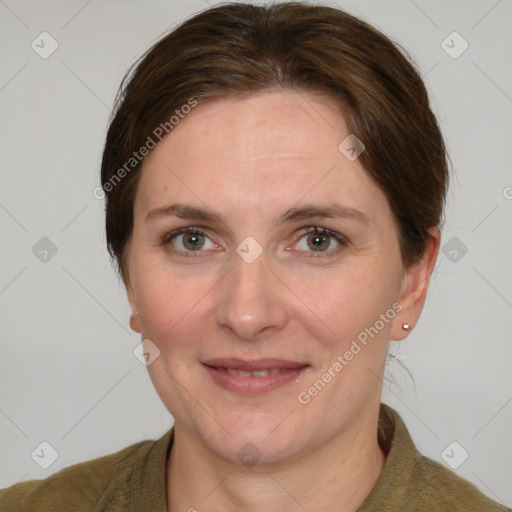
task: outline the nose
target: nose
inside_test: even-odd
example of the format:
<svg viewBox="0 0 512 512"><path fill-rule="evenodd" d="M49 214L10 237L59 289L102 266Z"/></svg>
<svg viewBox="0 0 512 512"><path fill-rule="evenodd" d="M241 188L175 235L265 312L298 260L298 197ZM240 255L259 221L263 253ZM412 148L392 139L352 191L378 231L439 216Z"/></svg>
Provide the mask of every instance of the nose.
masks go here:
<svg viewBox="0 0 512 512"><path fill-rule="evenodd" d="M286 287L279 278L277 272L269 267L264 251L257 259L251 262L246 261L235 252L233 256L233 267L221 282L217 290L215 313L217 324L224 330L229 330L237 338L247 341L257 341L273 332L283 329L287 322L288 317L287 304L286 300L290 300L286 292Z"/></svg>

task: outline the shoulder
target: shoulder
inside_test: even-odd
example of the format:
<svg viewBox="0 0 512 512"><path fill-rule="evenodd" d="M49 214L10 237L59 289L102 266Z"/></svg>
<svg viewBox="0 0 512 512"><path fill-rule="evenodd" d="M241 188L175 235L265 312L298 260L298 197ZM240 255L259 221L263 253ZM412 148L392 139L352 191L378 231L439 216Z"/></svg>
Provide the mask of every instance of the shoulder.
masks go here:
<svg viewBox="0 0 512 512"><path fill-rule="evenodd" d="M429 457L420 456L413 480L417 485L418 509L427 512L507 512L512 510L493 500L484 494L473 484Z"/></svg>
<svg viewBox="0 0 512 512"><path fill-rule="evenodd" d="M473 484L438 462L420 453L416 447L400 415L393 408L381 403L378 436L380 446L387 455L387 460L380 478L361 512L373 512L377 510L402 510L428 512L512 512L512 510L488 497Z"/></svg>
<svg viewBox="0 0 512 512"><path fill-rule="evenodd" d="M156 441L146 440L131 445L114 453L66 467L45 479L25 481L0 490L0 512L48 512L91 511L96 510L97 504L103 500L107 503L111 500L116 498L117 493L123 493L123 488L127 485L135 459L142 457L152 448Z"/></svg>

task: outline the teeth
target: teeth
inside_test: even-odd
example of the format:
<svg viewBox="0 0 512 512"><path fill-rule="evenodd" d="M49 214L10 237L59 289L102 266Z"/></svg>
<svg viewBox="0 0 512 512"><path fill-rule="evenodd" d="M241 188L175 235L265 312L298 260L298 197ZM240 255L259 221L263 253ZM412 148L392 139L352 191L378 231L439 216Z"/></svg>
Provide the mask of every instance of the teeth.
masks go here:
<svg viewBox="0 0 512 512"><path fill-rule="evenodd" d="M266 369L253 371L248 371L233 369L224 369L230 374L245 377L266 377L270 375L275 375L281 372L279 368Z"/></svg>

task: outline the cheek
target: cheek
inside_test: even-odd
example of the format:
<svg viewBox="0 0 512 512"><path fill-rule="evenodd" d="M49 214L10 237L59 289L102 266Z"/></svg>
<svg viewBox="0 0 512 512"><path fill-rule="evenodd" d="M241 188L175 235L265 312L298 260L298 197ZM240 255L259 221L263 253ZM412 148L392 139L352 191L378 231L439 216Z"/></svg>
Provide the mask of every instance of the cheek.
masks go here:
<svg viewBox="0 0 512 512"><path fill-rule="evenodd" d="M158 341L163 341L168 337L174 337L181 331L182 327L190 324L192 317L199 314L201 310L200 298L205 295L208 288L201 283L205 281L199 279L193 281L181 279L177 276L158 274L152 277L146 273L144 280L136 291L141 314L141 327L145 336L149 337L153 336Z"/></svg>
<svg viewBox="0 0 512 512"><path fill-rule="evenodd" d="M212 333L212 327L215 287L222 275L215 272L197 272L190 269L184 272L159 263L140 261L140 265L134 269L138 278L134 292L137 298L137 304L141 334L144 339L149 339L158 346L168 365L177 371L180 366L194 364L197 348ZM149 369L154 370L160 365L150 365Z"/></svg>
<svg viewBox="0 0 512 512"><path fill-rule="evenodd" d="M393 305L398 297L399 283L399 272L393 272L393 265L388 265L385 271L377 262L368 260L368 264L351 266L346 270L330 274L329 278L323 279L311 286L303 285L302 295L304 302L310 306L315 315L310 324L310 330L315 331L313 325L316 325L316 337L328 348L340 350L345 347L361 333L375 325L382 315L386 316L385 322L379 321L377 325L380 336L385 336L390 332L392 324L390 320L394 315Z"/></svg>

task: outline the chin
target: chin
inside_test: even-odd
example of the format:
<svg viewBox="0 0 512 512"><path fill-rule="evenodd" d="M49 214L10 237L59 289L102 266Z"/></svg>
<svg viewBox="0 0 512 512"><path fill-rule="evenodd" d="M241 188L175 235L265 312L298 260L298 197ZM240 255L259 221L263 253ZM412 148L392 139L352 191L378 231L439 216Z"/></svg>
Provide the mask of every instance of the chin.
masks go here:
<svg viewBox="0 0 512 512"><path fill-rule="evenodd" d="M279 417L275 413L263 416L259 414L244 418L230 419L225 415L226 421L222 422L222 426L212 420L196 429L196 433L200 436L201 440L212 451L225 460L235 464L241 464L248 468L257 465L267 465L288 461L302 451L307 443L305 439L306 435L303 429L303 425L295 425L296 418L292 413L288 418L285 414Z"/></svg>
<svg viewBox="0 0 512 512"><path fill-rule="evenodd" d="M271 436L263 435L259 438L251 436L247 433L244 435L236 436L225 444L224 440L218 440L221 442L216 442L211 439L207 441L211 444L210 448L223 458L231 463L238 464L248 468L278 464L282 462L289 461L297 452L300 441L296 439L291 440L290 436L285 434L271 438Z"/></svg>

